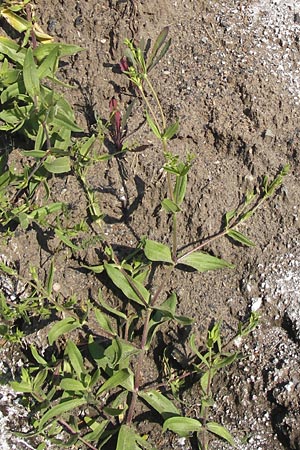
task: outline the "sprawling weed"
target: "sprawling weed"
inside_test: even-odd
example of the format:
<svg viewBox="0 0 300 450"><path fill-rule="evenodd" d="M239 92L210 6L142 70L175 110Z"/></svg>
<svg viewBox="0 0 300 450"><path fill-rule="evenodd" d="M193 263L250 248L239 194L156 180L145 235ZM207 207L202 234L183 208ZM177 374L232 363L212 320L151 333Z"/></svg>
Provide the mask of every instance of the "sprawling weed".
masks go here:
<svg viewBox="0 0 300 450"><path fill-rule="evenodd" d="M192 246L188 241L181 251L178 247L178 216L185 198L189 171L193 163L193 154L182 160L172 151L180 122L168 122L149 73L166 53L171 44L166 27L151 47L147 41L138 45L126 39L125 55L120 64L121 70L129 78L137 99L143 102L149 130L160 143L164 161L163 170L166 176L167 196L161 200L162 209L171 217L172 228L166 244L145 237L126 258L120 259L107 240L101 239L104 258L95 266L82 266L100 276L105 285L112 284L119 297L118 307L112 306L111 297L100 290L97 300L88 300L75 308L76 299L63 299L52 289L55 276L53 262L45 286L32 268L30 279L21 281L28 287L28 293L21 303L23 310L13 309L3 294L0 298L1 313L5 321L0 330L7 340L12 334L14 319L20 316L30 320L30 313L46 314L54 310L59 317L48 334L49 347L43 353L33 344L30 348L30 357L16 380L11 383L32 413L31 432L26 435L27 439L42 436L38 449L46 448L45 438L61 448L115 448L119 450L154 449L147 436L137 433L134 425L142 403L161 415L162 428L186 437L194 436L202 450L208 450L210 436L217 436L234 445L234 438L226 428L213 420L213 404L212 386L217 372L237 360L241 355L231 348L230 342L224 344L219 320L208 331L204 347L198 347L193 333L189 341L191 355L183 366L175 371L171 369L168 354L163 357L163 381L144 380L142 374L146 358L151 358L157 331L173 321L181 327L192 326L193 319L178 314L176 292L165 294L173 273L179 269L193 270L198 273L219 269L233 269L233 264L202 250L214 241L226 237L248 247L255 244L240 231L241 224L252 217L256 211L280 186L288 168L284 167L271 182L265 176L262 188L246 194L243 203L236 209L225 214L222 230ZM0 79L2 110L0 114L0 129L5 132L23 134L30 149L19 150L25 162L21 171L17 174L10 163L8 151L1 156L0 192L1 222L4 227L17 220L25 229L32 220L42 222L49 214L63 211L63 204L49 202L48 176L73 171L80 181L88 200L88 213L92 222L100 226L103 215L98 199L86 180L91 165L129 150L125 142L127 118L135 109L127 110L123 117L115 98L110 101L110 118L93 136L72 140L72 133L82 131L76 124L71 106L54 88L59 82L56 76L60 59L82 49L76 46L55 43L39 29L32 18L29 0L21 2L6 2L0 9L1 15L18 31L23 33L23 46L8 38L0 37L1 68ZM198 417L187 417L179 399L181 391L193 382L200 383L201 394ZM64 228L64 222L57 221L55 231L61 242L76 252L78 248L71 239L76 233L89 230L84 220L72 230ZM99 156L93 147L98 138L102 143L105 135L109 136L115 147L115 152ZM248 322L240 325L235 337L245 337L256 326L258 317L253 313ZM46 194L42 206L36 207L33 197L42 184ZM21 280L19 273L3 263L0 268L5 275ZM162 280L158 287L156 280Z"/></svg>

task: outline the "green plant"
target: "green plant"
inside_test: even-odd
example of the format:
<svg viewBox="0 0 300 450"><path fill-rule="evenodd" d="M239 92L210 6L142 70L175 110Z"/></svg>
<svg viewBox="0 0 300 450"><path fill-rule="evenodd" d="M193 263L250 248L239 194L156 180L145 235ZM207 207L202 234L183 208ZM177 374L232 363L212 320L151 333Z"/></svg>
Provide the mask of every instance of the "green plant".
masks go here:
<svg viewBox="0 0 300 450"><path fill-rule="evenodd" d="M145 116L150 129L161 144L168 193L161 203L163 209L172 219L171 233L166 244L144 237L135 249L123 259L119 258L109 243L102 241L103 258L98 265L81 267L101 276L105 285L110 280L119 299L118 306L111 304L111 293L99 292L98 299L93 302L88 300L73 312L75 300L64 306L53 291L53 271L45 289L35 276L33 286L38 298L47 299L57 312L64 314L52 327L48 335L49 348L43 356L32 344L30 361L22 370L19 378L11 384L22 396L24 402L32 413L32 433L27 434L27 438L41 435L60 447L83 446L95 450L108 446L117 450L154 449L147 436L138 434L134 423L138 411L144 404L161 414L164 430L170 430L184 437L196 433L200 450L207 450L211 433L234 445L234 438L222 425L212 420L213 382L217 371L233 363L241 355L230 348L231 341L223 345L221 335L221 325L218 321L208 332L205 348L197 348L193 334L190 339L192 355L187 367L182 370L172 371L165 357L166 375L159 385L153 380L144 381L142 374L145 360L154 343L155 333L173 321L181 327L192 325L193 319L177 314L177 294L168 290L172 274L177 270L186 269L198 272L235 267L230 263L202 250L215 240L226 237L249 247L254 243L238 229L280 186L288 168L284 167L271 183L265 176L261 190L247 193L240 207L225 214L222 230L192 246L188 241L181 251L178 247L178 216L185 198L189 171L193 163L192 154L182 161L171 149L170 142L179 131L179 121L168 124L160 101L148 74L168 50L171 42L165 27L150 51L145 51L149 46L142 42L138 46L127 40L127 59L122 59L121 68L128 77L145 106ZM42 167L49 171L48 157L54 157L54 167L63 157L69 168L70 125L71 115L62 107L65 114L62 120L69 126L66 140L62 138L63 146L57 153L52 131L55 125L47 123L48 115L39 111L45 107L43 94L49 92L40 83L38 75L28 83L24 77L26 65L14 60L18 51L9 56L22 73L26 104L30 113L24 122L5 122L6 130L24 131L28 138L38 143L30 156L38 158L33 176L30 171L24 188L28 189ZM97 157L92 151L96 136L77 141L72 147L75 173L81 181L89 202L89 214L98 225L102 215L97 199L87 182L87 170L92 162L112 157L108 155ZM180 394L187 384L195 381L200 382L201 392L199 418L187 417L180 401ZM34 75L49 57L52 62L46 64L51 82L55 80L51 52L38 62L34 61L35 51L30 48L23 54ZM114 103L111 120L114 125L114 139L117 152L124 151L120 112ZM75 250L71 231L62 226L56 226L56 233L64 244ZM254 313L247 323L240 326L235 337L244 337L256 326L258 318ZM60 105L60 100L51 93L51 99ZM37 121L38 127L31 123L31 113ZM21 91L16 90L16 99L20 100ZM54 61L57 66L58 56L56 48ZM38 450L45 448L45 444L40 443ZM46 143L45 151L39 148ZM54 105L49 101L48 109Z"/></svg>
<svg viewBox="0 0 300 450"><path fill-rule="evenodd" d="M62 58L81 51L80 47L66 44L54 43L51 37L43 33L32 14L32 8L27 0L22 2L7 1L1 4L0 13L16 31L23 34L23 41L21 45L8 37L0 36L0 96L2 108L0 114L0 130L8 134L22 136L24 149L8 149L0 156L0 220L2 225L6 225L13 221L19 222L25 229L31 221L62 210L62 203L51 203L48 199L50 194L48 181L52 174L59 174L71 171L70 150L72 146L71 133L82 131L75 122L73 110L63 95L54 89L55 85L64 85L56 76ZM42 206L35 203L35 194L43 185L45 201Z"/></svg>

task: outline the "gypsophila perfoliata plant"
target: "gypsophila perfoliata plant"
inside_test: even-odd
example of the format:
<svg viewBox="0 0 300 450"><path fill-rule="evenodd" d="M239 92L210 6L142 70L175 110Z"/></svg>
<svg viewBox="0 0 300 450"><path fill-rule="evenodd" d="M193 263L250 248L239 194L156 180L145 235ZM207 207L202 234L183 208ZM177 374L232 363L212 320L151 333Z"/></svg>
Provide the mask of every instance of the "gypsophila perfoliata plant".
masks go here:
<svg viewBox="0 0 300 450"><path fill-rule="evenodd" d="M35 344L30 345L30 356L12 385L30 412L30 431L23 437L36 440L39 450L45 449L48 441L60 448L135 450L154 448L147 435L140 434L136 428L142 404L161 415L162 429L188 438L192 436L201 450L208 450L211 436L218 437L235 446L235 439L223 425L213 420L213 385L216 373L241 358L241 353L232 349L232 341L247 336L257 325L258 317L254 312L247 322L239 325L236 335L224 343L220 321L216 320L214 325L208 330L204 345L198 346L194 333L189 338L191 353L175 371L170 362L171 355L164 352L161 362L162 382L143 379L143 368L148 357L152 361L156 332L174 322L180 327L192 327L193 319L177 313L177 294L168 289L173 272L183 269L200 273L212 270L233 268L233 264L203 251L213 241L226 237L248 247L255 244L240 231L241 224L252 217L256 211L280 186L289 168L285 166L271 182L265 176L262 188L246 194L242 205L224 215L223 229L193 246L187 241L183 251L178 248L178 219L185 198L189 172L195 159L190 153L184 161L176 153L176 136L179 131L179 120L169 123L149 74L169 49L171 40L165 27L151 47L148 43L125 40L126 50L119 67L128 79L135 98L144 105L144 116L140 122L146 121L150 132L159 141L164 161L162 169L165 174L167 196L161 200L161 207L171 219L171 231L166 244L144 237L123 260L109 243L109 235L101 239L102 256L97 265L82 265L82 269L101 280L103 286L95 300L87 298L77 306L76 298L64 299L53 290L55 275L55 259L45 287L33 270L27 285L34 302L57 312L57 317L48 334L48 348L41 350ZM134 108L125 108L124 118L116 98L110 101L110 117L106 124L100 123L97 134L71 141L71 133L78 130L71 107L54 89L60 57L79 51L78 47L54 43L39 30L31 19L31 9L28 1L20 2L6 2L0 13L18 31L24 33L23 47L8 38L0 38L1 70L1 99L3 103L0 128L7 133L22 133L31 144L30 150L20 150L26 162L20 174L7 165L9 154L3 154L1 161L1 220L4 225L15 219L25 227L31 221L46 217L52 212L61 211L62 205L45 202L41 208L35 208L32 201L37 188L43 183L46 189L49 174L68 172L71 168L80 181L88 202L88 213L92 222L100 226L103 215L97 196L88 183L87 173L91 165L130 151L127 142L127 120ZM200 383L199 412L191 418L180 401L182 391L193 383ZM85 221L69 230L58 219L55 231L61 242L73 251L73 258L80 249L71 239L87 227ZM114 152L98 156L93 146L99 136L102 143L107 135L114 146ZM14 321L12 308L0 298L3 312L7 321ZM10 276L18 278L18 273L4 264L0 268ZM8 327L1 329L7 340L10 331Z"/></svg>

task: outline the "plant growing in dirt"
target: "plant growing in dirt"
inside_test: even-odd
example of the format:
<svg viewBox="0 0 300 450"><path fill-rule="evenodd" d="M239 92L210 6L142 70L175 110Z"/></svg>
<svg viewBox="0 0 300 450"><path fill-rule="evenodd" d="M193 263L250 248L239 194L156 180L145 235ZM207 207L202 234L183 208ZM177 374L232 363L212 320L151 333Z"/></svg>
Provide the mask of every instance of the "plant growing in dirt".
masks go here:
<svg viewBox="0 0 300 450"><path fill-rule="evenodd" d="M48 181L52 174L61 174L71 171L70 150L72 145L71 134L82 130L75 122L73 110L65 98L55 89L56 85L64 85L56 76L62 58L76 53L82 49L74 45L55 43L52 37L43 32L34 18L32 5L27 0L22 2L1 2L0 14L23 38L23 42L19 44L8 37L0 36L0 95L2 108L0 114L0 131L11 137L12 142L14 136L23 136L23 148L17 149L12 145L6 147L0 158L1 175L0 180L0 218L2 227L14 221L26 228L30 222L53 213L62 212L63 203L50 203ZM35 203L35 193L43 192L45 203L40 206Z"/></svg>
<svg viewBox="0 0 300 450"><path fill-rule="evenodd" d="M144 102L146 120L153 135L159 140L165 160L163 165L168 193L160 204L173 221L167 245L144 237L136 248L122 260L109 243L102 239L103 258L97 266L83 268L101 275L104 285L110 280L119 298L118 307L112 305L109 294L99 291L98 299L88 300L73 311L74 301L64 305L53 291L54 267L46 289L36 280L33 287L38 297L44 299L46 291L48 301L62 318L53 325L48 336L49 347L42 353L32 344L29 362L22 368L20 378L11 384L22 396L24 402L32 413L32 433L26 434L29 439L39 435L60 447L84 446L91 449L114 448L118 450L154 449L147 436L139 434L135 427L138 413L145 404L161 415L163 428L186 437L194 436L201 450L208 450L210 436L217 436L234 445L234 439L227 429L214 421L211 409L214 403L212 396L213 381L217 371L230 364L241 356L230 348L233 338L246 336L256 326L258 317L253 313L248 322L240 325L236 335L224 344L221 334L221 325L218 321L208 332L205 348L198 347L192 334L189 343L192 353L187 365L174 373L170 368L169 360L165 358L165 378L159 385L153 380L143 380L143 367L153 346L157 330L173 321L181 327L192 325L193 319L177 314L177 294L168 290L173 271L185 269L200 272L219 269L233 269L232 264L205 251L211 242L226 236L242 245L253 246L253 242L240 231L240 227L280 186L288 168L284 167L271 182L265 177L260 190L246 194L243 202L238 208L225 214L222 230L192 246L188 241L182 251L178 246L178 216L185 198L189 171L193 163L192 154L182 161L171 149L170 141L178 134L179 121L168 123L149 73L169 49L168 29L164 28L150 51L148 43L135 44L127 39L126 59L122 60L122 70L135 88L136 96ZM45 69L52 83L58 61L58 51L46 53L39 66L34 60L35 50L25 50L23 65L8 55L23 74L25 62L35 76L28 81L22 77L25 93L16 90L16 99L24 101L27 108L24 121L10 122L2 117L7 130L24 131L27 137L38 143L30 155L38 159L33 174L29 172L27 184L17 187L27 189L41 168L48 170L50 164L69 163L66 144L56 152L55 122L49 127L43 94L49 91L39 83L39 68L49 58ZM80 179L90 201L90 214L95 221L101 219L101 213L86 180L94 136L77 142L75 173ZM183 389L191 382L199 382L201 391L199 418L187 417L179 399ZM116 150L123 151L124 136L117 104L112 104L111 112ZM74 122L67 106L63 102L62 122L66 121L68 131L66 139L68 143ZM16 113L12 95L8 109L14 118ZM59 106L60 99L51 93L48 108L52 107L53 98ZM39 125L31 123L32 114ZM37 449L47 448L43 441ZM163 279L157 288L155 279ZM16 59L17 49L12 54ZM10 271L4 264L3 270Z"/></svg>

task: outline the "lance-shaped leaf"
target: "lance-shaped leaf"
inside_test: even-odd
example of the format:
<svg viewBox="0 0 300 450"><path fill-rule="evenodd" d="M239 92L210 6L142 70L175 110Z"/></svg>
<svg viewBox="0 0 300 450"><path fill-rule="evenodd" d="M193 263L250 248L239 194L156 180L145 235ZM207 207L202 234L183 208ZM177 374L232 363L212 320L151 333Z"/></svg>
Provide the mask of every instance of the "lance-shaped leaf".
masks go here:
<svg viewBox="0 0 300 450"><path fill-rule="evenodd" d="M227 227L232 219L237 215L237 211L236 210L232 210L227 212L226 213L224 216L225 226Z"/></svg>
<svg viewBox="0 0 300 450"><path fill-rule="evenodd" d="M161 134L157 126L154 122L151 117L146 110L146 117L148 124L150 128L154 134L158 139L161 139Z"/></svg>
<svg viewBox="0 0 300 450"><path fill-rule="evenodd" d="M124 383L132 374L128 369L121 369L113 374L108 380L104 382L104 383L97 392L97 396L109 389L111 389Z"/></svg>
<svg viewBox="0 0 300 450"><path fill-rule="evenodd" d="M78 378L81 378L82 373L85 373L85 369L82 355L77 346L70 340L69 340L66 347L65 352L68 356L71 364L76 373Z"/></svg>
<svg viewBox="0 0 300 450"><path fill-rule="evenodd" d="M25 56L26 52L25 49L23 49L14 41L13 40L3 36L0 36L0 53L6 55L13 61L18 63L23 66Z"/></svg>
<svg viewBox="0 0 300 450"><path fill-rule="evenodd" d="M76 319L72 317L68 317L56 323L53 326L49 332L48 335L49 344L51 345L56 341L58 337L75 329L81 327L81 326L80 322Z"/></svg>
<svg viewBox="0 0 300 450"><path fill-rule="evenodd" d="M45 77L53 77L56 71L58 66L59 48L59 44L56 45L42 62L38 68L37 70L39 78L41 79Z"/></svg>
<svg viewBox="0 0 300 450"><path fill-rule="evenodd" d="M145 306L149 302L150 294L144 286L140 283L135 280L128 274L124 275L124 274L118 266L104 262L104 267L108 275L113 282L123 293L126 297L136 302L141 305Z"/></svg>
<svg viewBox="0 0 300 450"><path fill-rule="evenodd" d="M185 175L180 175L176 177L176 181L174 191L174 199L177 205L180 205L183 201L185 196L187 183L187 174L183 174Z"/></svg>
<svg viewBox="0 0 300 450"><path fill-rule="evenodd" d="M161 202L161 204L163 209L168 213L174 213L180 212L180 208L176 203L171 200L167 198Z"/></svg>
<svg viewBox="0 0 300 450"><path fill-rule="evenodd" d="M168 429L174 432L183 437L187 437L188 436L192 433L194 432L198 432L202 430L202 424L197 420L192 418L186 417L171 417L166 420L163 425L163 431L166 431Z"/></svg>
<svg viewBox="0 0 300 450"><path fill-rule="evenodd" d="M70 115L68 111L61 109L59 109L56 113L52 120L53 125L55 125L63 129L67 129L74 132L81 132L84 130L78 126L76 124L72 117L70 117ZM62 109L64 105L62 105Z"/></svg>
<svg viewBox="0 0 300 450"><path fill-rule="evenodd" d="M82 264L81 267L91 271L98 274L102 273L104 271L104 267L103 264L99 265L91 266L89 266Z"/></svg>
<svg viewBox="0 0 300 450"><path fill-rule="evenodd" d="M78 46L70 44L54 43L46 43L42 45L39 45L34 51L34 56L39 62L43 60L53 49L58 47L59 51L59 55L60 57L72 55L84 50L84 49Z"/></svg>
<svg viewBox="0 0 300 450"><path fill-rule="evenodd" d="M109 318L98 309L95 309L94 311L95 317L99 324L102 329L112 335L116 335L117 334L115 330L113 328L109 320Z"/></svg>
<svg viewBox="0 0 300 450"><path fill-rule="evenodd" d="M125 313L122 312L117 309L112 307L104 300L100 289L98 293L98 298L99 302L104 309L113 315L117 316L125 320L128 320L128 318Z"/></svg>
<svg viewBox="0 0 300 450"><path fill-rule="evenodd" d="M56 158L51 155L50 155L44 163L44 167L51 173L58 174L69 172L71 169L69 156L65 156L57 158Z"/></svg>
<svg viewBox="0 0 300 450"><path fill-rule="evenodd" d="M226 428L219 424L215 422L208 422L206 425L207 430L216 435L222 438L228 442L234 447L235 447L235 443L233 438L229 431Z"/></svg>
<svg viewBox="0 0 300 450"><path fill-rule="evenodd" d="M66 391L71 391L75 392L84 391L86 390L86 388L81 381L69 378L65 378L61 381L60 385L61 389L62 389Z"/></svg>
<svg viewBox="0 0 300 450"><path fill-rule="evenodd" d="M159 62L169 49L171 43L171 39L170 39L166 42L165 42L168 35L169 29L169 27L165 27L161 32L155 42L147 63L147 68L148 72Z"/></svg>
<svg viewBox="0 0 300 450"><path fill-rule="evenodd" d="M58 417L59 417L64 413L79 407L87 402L84 398L68 398L63 400L59 404L53 407L48 411L46 412L39 422L39 429L41 430L44 424L46 424L48 420Z"/></svg>
<svg viewBox="0 0 300 450"><path fill-rule="evenodd" d="M177 298L175 293L173 293L159 306L153 308L153 313L151 314L151 318L149 324L147 338L145 347L148 351L153 338L161 325L165 322L169 320L173 320L182 325L186 326L191 324L194 321L188 317L183 316L179 316L175 314L176 310Z"/></svg>
<svg viewBox="0 0 300 450"><path fill-rule="evenodd" d="M176 121L176 122L168 126L164 132L162 138L165 140L169 140L178 132L179 126L179 121Z"/></svg>
<svg viewBox="0 0 300 450"><path fill-rule="evenodd" d="M234 229L227 231L227 236L231 237L234 240L246 246L255 246L255 243L249 239L243 234L236 230L232 230Z"/></svg>
<svg viewBox="0 0 300 450"><path fill-rule="evenodd" d="M32 355L34 358L38 363L39 364L43 366L47 366L47 361L39 355L36 349L32 343L30 346L30 347L32 354Z"/></svg>
<svg viewBox="0 0 300 450"><path fill-rule="evenodd" d="M150 261L165 262L173 264L173 262L170 249L167 245L148 239L147 238L144 248L144 252L146 256Z"/></svg>
<svg viewBox="0 0 300 450"><path fill-rule="evenodd" d="M152 390L153 391L141 392L140 391L139 396L144 400L161 415L164 419L169 417L178 416L180 413L176 406L165 396L158 391Z"/></svg>
<svg viewBox="0 0 300 450"><path fill-rule="evenodd" d="M87 425L92 431L84 436L86 441L90 442L99 440L99 439L105 430L108 424L109 424L109 420L103 420L99 423L93 418L86 416L85 415L84 420Z"/></svg>
<svg viewBox="0 0 300 450"><path fill-rule="evenodd" d="M140 448L136 443L136 438L137 436L133 428L126 425L121 425L118 435L117 445L116 450L139 450Z"/></svg>
<svg viewBox="0 0 300 450"><path fill-rule="evenodd" d="M25 57L23 69L23 77L24 83L26 90L31 98L34 98L40 94L40 83L37 68L33 56L33 52L30 46L27 50Z"/></svg>
<svg viewBox="0 0 300 450"><path fill-rule="evenodd" d="M180 257L177 262L178 264L182 264L193 268L200 272L225 268L233 268L235 266L220 258L218 258L206 253L198 251L194 252L189 254L185 256Z"/></svg>

